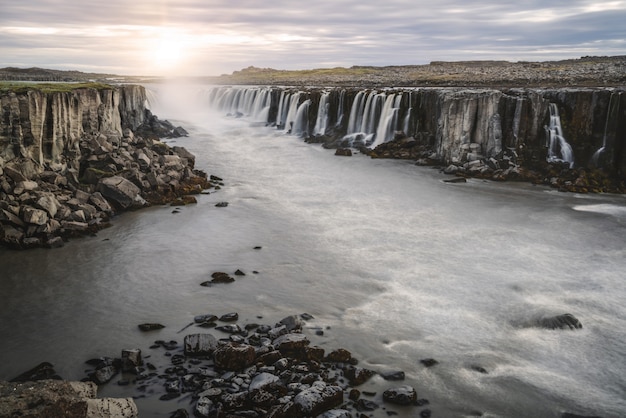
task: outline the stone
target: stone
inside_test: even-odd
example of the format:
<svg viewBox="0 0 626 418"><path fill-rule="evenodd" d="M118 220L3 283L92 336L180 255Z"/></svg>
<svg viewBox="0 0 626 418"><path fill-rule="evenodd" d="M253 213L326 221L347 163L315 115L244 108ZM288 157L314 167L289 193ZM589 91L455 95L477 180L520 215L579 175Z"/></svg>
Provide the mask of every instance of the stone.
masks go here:
<svg viewBox="0 0 626 418"><path fill-rule="evenodd" d="M262 389L270 385L280 382L280 378L274 374L268 373L260 373L253 378L249 386L248 390L251 391Z"/></svg>
<svg viewBox="0 0 626 418"><path fill-rule="evenodd" d="M56 373L54 369L52 364L47 362L43 362L29 370L10 380L12 382L26 382L43 380L50 379L60 379Z"/></svg>
<svg viewBox="0 0 626 418"><path fill-rule="evenodd" d="M132 372L136 371L138 367L142 365L143 363L141 355L141 349L124 349L121 354L122 368L122 372L127 372L131 371Z"/></svg>
<svg viewBox="0 0 626 418"><path fill-rule="evenodd" d="M237 321L239 318L239 316L237 312L233 312L222 315L219 319L220 321L227 322Z"/></svg>
<svg viewBox="0 0 626 418"><path fill-rule="evenodd" d="M158 330L164 328L165 328L165 326L161 324L155 323L145 323L138 325L138 326L140 330L145 332L148 331Z"/></svg>
<svg viewBox="0 0 626 418"><path fill-rule="evenodd" d="M349 363L352 358L352 356L350 352L349 351L342 348L337 349L332 351L326 356L325 361L332 362L334 362Z"/></svg>
<svg viewBox="0 0 626 418"><path fill-rule="evenodd" d="M212 279L211 282L214 283L230 283L235 281L235 279L230 276L226 273L222 272L215 272L211 274Z"/></svg>
<svg viewBox="0 0 626 418"><path fill-rule="evenodd" d="M97 185L97 190L105 197L113 201L122 208L126 209L132 207L141 207L147 204L140 194L141 190L134 184L125 178L118 176L113 176L100 179Z"/></svg>
<svg viewBox="0 0 626 418"><path fill-rule="evenodd" d="M342 404L343 400L343 389L338 386L327 385L323 382L316 382L308 389L303 390L295 396L293 402L302 413L306 416L315 416L327 410Z"/></svg>
<svg viewBox="0 0 626 418"><path fill-rule="evenodd" d="M574 316L568 313L554 316L552 317L547 317L540 319L538 325L543 328L550 329L582 329L582 325L578 319Z"/></svg>
<svg viewBox="0 0 626 418"><path fill-rule="evenodd" d="M392 371L388 372L380 373L380 376L384 379L390 381L400 381L405 379L405 373L402 371Z"/></svg>
<svg viewBox="0 0 626 418"><path fill-rule="evenodd" d="M211 334L205 333L200 334L192 334L185 336L184 341L184 349L185 355L191 355L189 356L200 355L209 355L213 354L217 347L217 341L215 337Z"/></svg>
<svg viewBox="0 0 626 418"><path fill-rule="evenodd" d="M36 203L35 206L41 209L46 211L51 218L54 218L57 212L60 205L61 205L56 198L53 193L46 193L39 198Z"/></svg>
<svg viewBox="0 0 626 418"><path fill-rule="evenodd" d="M317 416L319 417L316 418L352 418L352 416L348 410L342 409L332 409L330 410L325 412Z"/></svg>
<svg viewBox="0 0 626 418"><path fill-rule="evenodd" d="M288 353L296 351L303 351L308 346L310 342L307 337L303 334L287 334L279 337L273 341L273 345L282 353Z"/></svg>
<svg viewBox="0 0 626 418"><path fill-rule="evenodd" d="M247 367L248 367L254 363L256 356L256 352L253 346L245 344L241 344L230 342L218 347L213 354L216 367L217 367L227 370L242 370Z"/></svg>
<svg viewBox="0 0 626 418"><path fill-rule="evenodd" d="M347 148L339 148L335 151L335 155L338 156L352 156L352 153L351 149Z"/></svg>
<svg viewBox="0 0 626 418"><path fill-rule="evenodd" d="M383 392L383 401L391 403L401 405L409 405L414 403L417 399L417 394L414 388L408 385L404 385L396 388L391 388Z"/></svg>
<svg viewBox="0 0 626 418"><path fill-rule="evenodd" d="M39 209L36 209L32 207L25 207L23 210L23 220L27 223L38 225L45 225L48 221L49 218L47 213L43 210Z"/></svg>
<svg viewBox="0 0 626 418"><path fill-rule="evenodd" d="M93 382L72 382L52 380L43 380L37 382L17 383L0 382L0 416L7 417L11 416L40 417L89 418L113 417L124 418L133 418L138 417L138 408L131 398L95 398L97 389Z"/></svg>
<svg viewBox="0 0 626 418"><path fill-rule="evenodd" d="M292 315L282 319L277 325L277 326L282 325L284 325L289 332L295 331L299 331L302 329L303 323L301 319L296 315Z"/></svg>
<svg viewBox="0 0 626 418"><path fill-rule="evenodd" d="M226 207L228 206L228 202L219 202L214 206L217 207Z"/></svg>
<svg viewBox="0 0 626 418"><path fill-rule="evenodd" d="M349 379L351 386L358 386L364 383L372 377L376 373L373 371L365 368L359 367L355 367L351 366L346 368L344 372L345 377Z"/></svg>

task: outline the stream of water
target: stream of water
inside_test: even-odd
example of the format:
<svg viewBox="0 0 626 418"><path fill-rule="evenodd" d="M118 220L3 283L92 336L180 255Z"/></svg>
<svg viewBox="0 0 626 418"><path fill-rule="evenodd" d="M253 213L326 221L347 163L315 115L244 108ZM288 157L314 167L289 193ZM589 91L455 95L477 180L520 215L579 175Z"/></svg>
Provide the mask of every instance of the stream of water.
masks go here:
<svg viewBox="0 0 626 418"><path fill-rule="evenodd" d="M96 356L118 356L122 348L141 348L146 356L154 339L183 339L177 332L199 314L239 312L241 322L275 322L288 315L306 312L316 317L306 327L323 327L324 337L308 329L312 343L328 349L345 347L366 367L379 371L402 370L420 398L428 398L434 417L462 417L481 412L483 417L559 417L564 411L618 418L626 412L626 283L626 200L625 196L569 194L531 185L470 180L464 184L447 184L439 171L397 160L372 160L362 155L343 157L272 128L214 113L192 104L194 89L160 87L153 113L186 127L191 136L169 141L197 154L196 167L223 178L226 186L174 214L168 205L121 215L95 237L73 240L61 249L18 252L0 249L0 379L9 379L45 360L51 362L64 379L85 378L83 361ZM537 318L567 313L573 314L584 324L581 330L547 330L533 326ZM142 416L169 416L177 401L162 402L149 397L137 400ZM199 285L215 271L234 272L237 268L247 273L233 284L206 288ZM100 396L131 396L132 388L110 383L100 389ZM137 323L160 322L167 328L151 335L139 332ZM359 389L381 392L391 384L376 376ZM416 408L391 408L404 417L414 416ZM434 357L440 363L427 369L420 361ZM221 200L230 203L226 208L214 207ZM374 416L387 416L381 409Z"/></svg>

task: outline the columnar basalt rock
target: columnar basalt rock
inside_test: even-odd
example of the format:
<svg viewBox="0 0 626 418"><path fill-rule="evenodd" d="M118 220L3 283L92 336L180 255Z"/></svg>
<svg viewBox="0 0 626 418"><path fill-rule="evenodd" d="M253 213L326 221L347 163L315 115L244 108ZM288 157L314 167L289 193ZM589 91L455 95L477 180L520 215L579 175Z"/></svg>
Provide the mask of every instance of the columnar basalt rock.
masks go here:
<svg viewBox="0 0 626 418"><path fill-rule="evenodd" d="M186 194L196 194L211 186L206 174L194 169L195 157L183 147L170 147L157 138L163 136L179 136L185 131L153 116L146 107L146 96L144 87L128 85L119 87L86 88L48 93L35 90L5 93L0 98L0 242L17 249L41 246L56 247L62 244L64 238L92 233L106 226L110 217L119 211L172 201ZM146 137L135 135L134 131L144 132Z"/></svg>

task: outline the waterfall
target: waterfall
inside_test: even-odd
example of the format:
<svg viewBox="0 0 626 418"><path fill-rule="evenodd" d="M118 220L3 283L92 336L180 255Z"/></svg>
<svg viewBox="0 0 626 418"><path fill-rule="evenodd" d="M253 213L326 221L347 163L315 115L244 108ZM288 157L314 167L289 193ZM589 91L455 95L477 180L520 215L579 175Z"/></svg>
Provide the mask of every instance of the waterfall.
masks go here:
<svg viewBox="0 0 626 418"><path fill-rule="evenodd" d="M375 139L371 146L372 149L379 145L392 139L393 138L397 123L401 95L391 94L386 98L379 121Z"/></svg>
<svg viewBox="0 0 626 418"><path fill-rule="evenodd" d="M330 94L329 92L323 92L320 98L320 101L318 106L316 122L314 129L314 135L324 135L328 124L329 110L329 105L328 101Z"/></svg>
<svg viewBox="0 0 626 418"><path fill-rule="evenodd" d="M281 129L291 132L296 119L301 92L297 92L295 93L291 93L286 95L285 100L283 107L283 114L282 121L285 121Z"/></svg>
<svg viewBox="0 0 626 418"><path fill-rule="evenodd" d="M353 134L358 132L360 128L361 124L363 108L364 104L363 101L364 91L359 91L356 95L354 99L349 117L348 127L347 134Z"/></svg>
<svg viewBox="0 0 626 418"><path fill-rule="evenodd" d="M410 128L410 122L412 114L413 108L409 107L406 112L403 122L403 126L402 126L404 134L407 136L410 136L409 132Z"/></svg>
<svg viewBox="0 0 626 418"><path fill-rule="evenodd" d="M611 123L615 123L617 120L617 115L619 110L620 98L622 92L612 92L610 96L606 119L605 122L602 147L595 152L591 158L591 164L596 167L600 168L605 165L603 159L604 155L607 150L608 141L607 139L609 131L611 127Z"/></svg>
<svg viewBox="0 0 626 418"><path fill-rule="evenodd" d="M573 150L563 135L560 118L557 105L554 103L549 103L550 123L546 128L546 132L548 140L548 153L547 162L564 162L569 163L571 169L574 165L574 159Z"/></svg>
<svg viewBox="0 0 626 418"><path fill-rule="evenodd" d="M514 114L513 125L513 136L516 142L515 145L516 147L519 134L520 124L522 112L523 103L524 101L522 97L518 97L516 101L516 105Z"/></svg>
<svg viewBox="0 0 626 418"><path fill-rule="evenodd" d="M345 96L346 90L342 89L339 94L339 99L337 108L336 121L336 127L338 127L342 125L343 119L344 114L343 111Z"/></svg>
<svg viewBox="0 0 626 418"><path fill-rule="evenodd" d="M294 120L293 127L290 134L304 137L309 137L308 122L308 113L311 101L312 100L308 99L298 106Z"/></svg>

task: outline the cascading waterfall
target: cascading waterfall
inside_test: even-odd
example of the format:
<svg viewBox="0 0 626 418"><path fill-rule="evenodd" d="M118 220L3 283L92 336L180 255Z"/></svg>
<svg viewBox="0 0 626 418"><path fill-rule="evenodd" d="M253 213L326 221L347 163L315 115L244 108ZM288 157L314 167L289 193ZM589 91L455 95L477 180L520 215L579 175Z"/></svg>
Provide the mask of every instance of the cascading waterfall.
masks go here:
<svg viewBox="0 0 626 418"><path fill-rule="evenodd" d="M596 167L602 167L605 165L605 161L603 161L604 154L606 153L607 141L609 130L612 127L611 124L616 122L619 109L620 97L623 92L614 92L610 95L607 116L605 122L602 147L597 150L593 155L591 159L591 164Z"/></svg>
<svg viewBox="0 0 626 418"><path fill-rule="evenodd" d="M398 115L402 98L402 94L390 94L385 101L378 125L374 142L370 145L372 149L379 145L392 139L397 128Z"/></svg>
<svg viewBox="0 0 626 418"><path fill-rule="evenodd" d="M345 97L346 90L341 90L339 94L339 99L337 108L336 121L336 127L338 127L342 125L344 113L343 112Z"/></svg>
<svg viewBox="0 0 626 418"><path fill-rule="evenodd" d="M362 120L364 102L363 97L364 99L365 91L359 91L356 95L353 102L350 113L347 131L347 135L358 133L360 128Z"/></svg>
<svg viewBox="0 0 626 418"><path fill-rule="evenodd" d="M546 134L548 141L548 151L547 162L567 162L572 169L574 165L574 155L571 147L564 137L557 105L554 103L550 103L549 106L550 118L550 122L549 126L546 126Z"/></svg>
<svg viewBox="0 0 626 418"><path fill-rule="evenodd" d="M315 135L323 135L326 133L326 129L328 125L329 111L329 104L328 102L330 94L329 92L323 92L320 98L319 106L318 106L316 122L313 133Z"/></svg>
<svg viewBox="0 0 626 418"><path fill-rule="evenodd" d="M300 92L286 94L281 109L279 109L279 114L283 116L281 116L281 120L282 124L277 125L278 129L287 130L285 131L291 132L293 128L293 124L295 123L301 94L303 94Z"/></svg>
<svg viewBox="0 0 626 418"><path fill-rule="evenodd" d="M305 137L309 137L308 120L308 111L312 100L308 99L298 106L294 120L293 127L290 134Z"/></svg>

